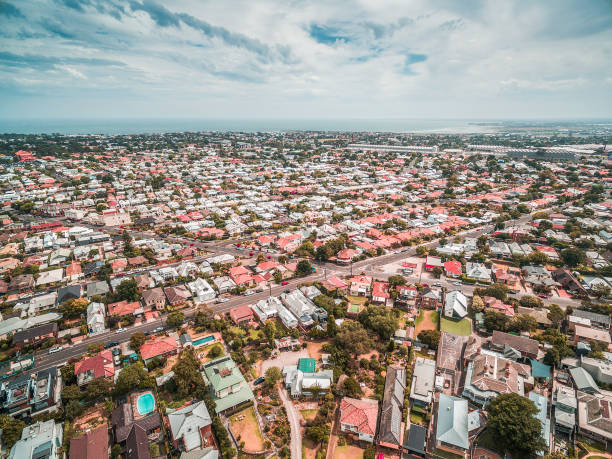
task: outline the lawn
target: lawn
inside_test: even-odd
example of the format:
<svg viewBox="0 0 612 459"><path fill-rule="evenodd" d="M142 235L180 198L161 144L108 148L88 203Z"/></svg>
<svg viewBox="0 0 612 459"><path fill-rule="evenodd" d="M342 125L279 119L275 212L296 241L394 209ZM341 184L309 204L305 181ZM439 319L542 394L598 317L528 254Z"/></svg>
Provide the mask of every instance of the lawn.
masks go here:
<svg viewBox="0 0 612 459"><path fill-rule="evenodd" d="M257 421L253 407L250 407L230 417L231 430L240 443L244 442L244 452L258 452L264 450L264 440Z"/></svg>
<svg viewBox="0 0 612 459"><path fill-rule="evenodd" d="M300 412L303 418L307 421L314 420L315 416L316 418L317 410L315 409L307 409L303 410L300 410Z"/></svg>
<svg viewBox="0 0 612 459"><path fill-rule="evenodd" d="M335 446L333 458L336 459L357 459L363 458L364 449L360 448L356 446L348 445L343 446Z"/></svg>
<svg viewBox="0 0 612 459"><path fill-rule="evenodd" d="M593 440L582 437L578 437L577 441L578 445L590 453L605 453L606 449L604 444Z"/></svg>
<svg viewBox="0 0 612 459"><path fill-rule="evenodd" d="M439 313L434 310L429 310L421 309L418 316L416 320L416 336L420 331L427 330L437 330L439 325Z"/></svg>
<svg viewBox="0 0 612 459"><path fill-rule="evenodd" d="M463 336L470 336L472 332L471 325L471 321L466 318L459 320L450 319L443 316L440 319L440 330L454 335Z"/></svg>
<svg viewBox="0 0 612 459"><path fill-rule="evenodd" d="M425 421L423 415L415 412L411 411L409 415L411 423L419 425L425 425Z"/></svg>
<svg viewBox="0 0 612 459"><path fill-rule="evenodd" d="M360 311L360 305L356 304L350 304L348 308L348 312L352 314L358 314Z"/></svg>

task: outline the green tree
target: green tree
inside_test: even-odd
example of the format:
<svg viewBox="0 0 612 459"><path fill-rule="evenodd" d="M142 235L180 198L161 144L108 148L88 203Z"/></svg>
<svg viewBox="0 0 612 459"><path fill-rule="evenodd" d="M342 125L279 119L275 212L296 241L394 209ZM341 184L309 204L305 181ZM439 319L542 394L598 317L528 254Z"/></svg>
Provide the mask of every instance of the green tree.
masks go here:
<svg viewBox="0 0 612 459"><path fill-rule="evenodd" d="M393 311L383 306L369 306L360 312L358 317L359 321L368 329L376 333L384 341L389 340L394 333L399 328L398 320Z"/></svg>
<svg viewBox="0 0 612 459"><path fill-rule="evenodd" d="M585 252L580 249L576 248L568 248L561 251L560 255L565 264L571 267L575 267L579 265L579 264L583 264L586 260L586 256Z"/></svg>
<svg viewBox="0 0 612 459"><path fill-rule="evenodd" d="M223 347L219 344L214 344L216 345L212 346L207 355L208 358L213 359L220 357L223 353Z"/></svg>
<svg viewBox="0 0 612 459"><path fill-rule="evenodd" d="M203 400L207 392L207 388L200 372L200 363L192 349L185 349L180 353L178 361L173 367L174 377L172 378L177 396L182 399L191 396Z"/></svg>
<svg viewBox="0 0 612 459"><path fill-rule="evenodd" d="M487 426L496 444L505 452L510 452L513 456L522 457L527 457L544 450L546 446L541 436L542 423L535 416L539 411L532 401L515 393L500 394L487 405L488 416Z"/></svg>
<svg viewBox="0 0 612 459"><path fill-rule="evenodd" d="M173 312L168 315L166 322L168 326L178 329L179 328L184 324L185 320L185 316L183 312L177 311L178 312Z"/></svg>
<svg viewBox="0 0 612 459"><path fill-rule="evenodd" d="M485 306L483 301L480 296L476 295L474 295L472 299L472 305L471 307L474 312L479 312L483 311Z"/></svg>
<svg viewBox="0 0 612 459"><path fill-rule="evenodd" d="M504 314L500 312L493 310L489 310L485 312L484 323L485 327L490 331L496 330L501 331L506 331L508 326L509 318Z"/></svg>
<svg viewBox="0 0 612 459"><path fill-rule="evenodd" d="M265 385L269 388L273 387L282 377L282 375L281 370L277 367L273 366L273 367L268 368L265 373Z"/></svg>
<svg viewBox="0 0 612 459"><path fill-rule="evenodd" d="M333 338L337 333L338 329L337 325L335 321L336 320L334 315L332 313L328 318L326 332L328 337Z"/></svg>
<svg viewBox="0 0 612 459"><path fill-rule="evenodd" d="M602 283L597 283L592 289L591 287L591 292L597 299L606 298L611 295L610 294L612 289L608 286Z"/></svg>
<svg viewBox="0 0 612 459"><path fill-rule="evenodd" d="M353 398L360 398L363 394L362 390L359 383L352 377L347 377L342 386L343 393L347 396Z"/></svg>
<svg viewBox="0 0 612 459"><path fill-rule="evenodd" d="M80 389L76 384L72 384L63 387L61 393L61 399L67 402L71 400L79 400L82 398L83 394Z"/></svg>
<svg viewBox="0 0 612 459"><path fill-rule="evenodd" d="M559 327L559 326L565 317L565 312L561 309L559 305L552 303L549 307L549 311L546 317L552 322L555 327Z"/></svg>
<svg viewBox="0 0 612 459"><path fill-rule="evenodd" d="M302 260L298 262L297 267L297 275L302 276L308 275L312 273L312 267L311 263L307 260Z"/></svg>
<svg viewBox="0 0 612 459"><path fill-rule="evenodd" d="M10 449L21 437L22 431L25 427L25 423L19 419L15 419L10 416L6 414L0 414L0 428L2 431L2 440L5 445Z"/></svg>
<svg viewBox="0 0 612 459"><path fill-rule="evenodd" d="M388 282L390 286L391 287L395 287L405 285L407 281L406 280L403 276L399 275L392 275L388 277Z"/></svg>
<svg viewBox="0 0 612 459"><path fill-rule="evenodd" d="M439 344L441 333L437 330L422 330L417 336L419 341L433 349L437 349Z"/></svg>
<svg viewBox="0 0 612 459"><path fill-rule="evenodd" d="M535 296L531 295L525 295L520 298L519 302L521 306L531 308L539 308L543 306L543 303L541 299Z"/></svg>
<svg viewBox="0 0 612 459"><path fill-rule="evenodd" d="M74 319L79 317L86 312L88 304L89 304L87 300L83 298L77 299L71 299L67 300L60 304L59 308L59 312L67 319Z"/></svg>
<svg viewBox="0 0 612 459"><path fill-rule="evenodd" d="M121 396L135 389L148 389L155 387L155 379L149 375L147 371L145 370L142 362L137 362L125 368L120 372L115 384L114 392L116 396Z"/></svg>
<svg viewBox="0 0 612 459"><path fill-rule="evenodd" d="M444 272L442 268L438 266L437 266L433 268L432 272L435 277L439 279L443 273Z"/></svg>
<svg viewBox="0 0 612 459"><path fill-rule="evenodd" d="M345 320L339 328L334 341L339 348L346 350L355 356L369 352L373 347L373 343L364 327L358 322L351 320Z"/></svg>
<svg viewBox="0 0 612 459"><path fill-rule="evenodd" d="M141 332L138 332L133 334L130 338L130 346L134 351L138 352L141 346L145 343L147 339L145 334Z"/></svg>
<svg viewBox="0 0 612 459"><path fill-rule="evenodd" d="M95 379L88 383L86 388L85 395L88 401L95 401L108 395L109 395L112 385L112 383L106 378L101 377Z"/></svg>
<svg viewBox="0 0 612 459"><path fill-rule="evenodd" d="M79 401L75 400L70 400L65 407L65 414L67 419L71 421L82 414L84 411L84 407Z"/></svg>
<svg viewBox="0 0 612 459"><path fill-rule="evenodd" d="M117 286L115 295L113 297L113 301L124 301L134 302L139 300L141 295L136 282L134 279L129 279L123 281Z"/></svg>

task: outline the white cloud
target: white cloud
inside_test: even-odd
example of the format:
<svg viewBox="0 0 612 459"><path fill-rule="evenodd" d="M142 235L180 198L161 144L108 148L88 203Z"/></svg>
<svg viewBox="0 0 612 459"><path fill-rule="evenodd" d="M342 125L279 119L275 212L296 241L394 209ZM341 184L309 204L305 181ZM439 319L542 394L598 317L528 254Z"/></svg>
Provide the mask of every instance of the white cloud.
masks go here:
<svg viewBox="0 0 612 459"><path fill-rule="evenodd" d="M612 19L612 12L603 2L599 11L594 0L588 7L569 1L540 4L521 0L503 2L399 0L322 1L245 0L204 2L189 0L153 4L147 0L135 12L119 1L123 11L114 8L115 0L87 0L80 9L62 6L62 0L11 1L23 12L23 19L13 18L4 30L3 43L12 54L28 57L19 61L13 56L0 56L0 85L10 84L12 90L39 88L38 113L56 112L57 106L45 103L50 94L74 94L75 106L65 105L71 113L86 107L104 115L96 106L100 89L110 101L114 90L119 100L132 99L132 110L149 116L156 108L162 116L191 116L292 117L470 117L560 116L559 109L576 116L609 116L612 96L607 88L612 67L612 30L600 17ZM19 104L6 110L18 114ZM35 58L47 55L53 62ZM91 103L77 104L79 98Z"/></svg>

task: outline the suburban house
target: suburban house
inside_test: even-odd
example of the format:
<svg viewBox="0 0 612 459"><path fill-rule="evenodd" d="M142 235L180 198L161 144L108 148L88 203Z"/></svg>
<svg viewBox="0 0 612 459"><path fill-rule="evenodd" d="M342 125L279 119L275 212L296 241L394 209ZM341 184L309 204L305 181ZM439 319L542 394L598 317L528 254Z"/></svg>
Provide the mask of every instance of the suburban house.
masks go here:
<svg viewBox="0 0 612 459"><path fill-rule="evenodd" d="M406 369L401 366L388 366L386 375L382 406L380 418L378 442L380 446L400 450L403 443L403 435L404 429L401 421L404 404L404 395L406 387Z"/></svg>
<svg viewBox="0 0 612 459"><path fill-rule="evenodd" d="M484 405L499 394L514 393L524 396L534 385L534 380L531 374L531 366L487 354L477 354L473 360L468 363L465 379L464 388L462 395L476 404Z"/></svg>
<svg viewBox="0 0 612 459"><path fill-rule="evenodd" d="M20 349L26 346L33 346L43 342L48 339L57 337L58 331L57 323L52 322L15 332L12 341L12 345L18 349Z"/></svg>
<svg viewBox="0 0 612 459"><path fill-rule="evenodd" d="M389 284L385 282L374 282L372 289L372 303L378 303L386 305L391 302L390 297L391 299L389 288Z"/></svg>
<svg viewBox="0 0 612 459"><path fill-rule="evenodd" d="M208 362L203 365L203 374L206 383L210 386L211 394L216 406L215 411L218 414L238 406L248 401L253 400L253 394L244 377L230 356L225 356Z"/></svg>
<svg viewBox="0 0 612 459"><path fill-rule="evenodd" d="M87 307L87 325L89 334L96 334L104 332L106 330L105 323L105 307L103 303L91 302Z"/></svg>
<svg viewBox="0 0 612 459"><path fill-rule="evenodd" d="M417 357L414 367L410 391L410 398L415 405L427 406L431 403L434 391L436 362L430 359L426 359L422 357Z"/></svg>
<svg viewBox="0 0 612 459"><path fill-rule="evenodd" d="M237 325L249 323L254 321L254 316L253 311L249 305L238 306L233 308L229 310L229 315L232 321Z"/></svg>
<svg viewBox="0 0 612 459"><path fill-rule="evenodd" d="M70 439L70 459L108 459L110 451L108 429L107 425L104 423L91 430L87 431Z"/></svg>
<svg viewBox="0 0 612 459"><path fill-rule="evenodd" d="M39 371L36 373L25 373L5 383L0 392L3 411L12 416L12 417L33 416L57 410L61 405L61 384L58 378L58 372L57 368L53 367L48 369Z"/></svg>
<svg viewBox="0 0 612 459"><path fill-rule="evenodd" d="M370 399L357 399L345 397L341 400L340 409L340 430L354 435L359 440L373 443L376 433L378 418L378 401Z"/></svg>
<svg viewBox="0 0 612 459"><path fill-rule="evenodd" d="M444 262L444 272L447 277L457 278L461 277L462 273L462 266L461 262L454 260L451 260Z"/></svg>
<svg viewBox="0 0 612 459"><path fill-rule="evenodd" d="M436 309L442 306L442 292L440 289L434 288L425 287L421 293L420 299L421 307L429 309Z"/></svg>
<svg viewBox="0 0 612 459"><path fill-rule="evenodd" d="M166 302L166 297L161 287L159 287L142 291L142 296L141 300L144 307L150 309L163 310L165 306Z"/></svg>
<svg viewBox="0 0 612 459"><path fill-rule="evenodd" d="M77 379L77 384L80 386L86 385L91 381L95 379L104 377L105 378L112 379L115 373L115 371L111 350L104 350L92 357L86 357L75 363L74 373Z"/></svg>
<svg viewBox="0 0 612 459"><path fill-rule="evenodd" d="M160 358L164 358L178 353L179 347L175 339L171 336L167 337L156 337L143 343L140 348L140 353L144 363L148 365L152 360L158 357Z"/></svg>
<svg viewBox="0 0 612 459"><path fill-rule="evenodd" d="M127 300L123 300L115 303L108 304L108 312L109 316L115 316L120 317L128 315L133 315L135 316L142 315L144 311L143 310L141 305L138 301L132 302L128 302Z"/></svg>
<svg viewBox="0 0 612 459"><path fill-rule="evenodd" d="M188 289L183 285L174 286L166 287L164 289L169 304L173 306L177 306L182 304L186 302L192 296Z"/></svg>
<svg viewBox="0 0 612 459"><path fill-rule="evenodd" d="M123 403L113 410L111 414L111 422L115 443L122 445L126 451L130 451L129 458L144 458L148 459L151 457L149 447L150 441L158 439L161 434L161 419L159 413L155 411L143 417L138 416L135 420L132 403Z"/></svg>
<svg viewBox="0 0 612 459"><path fill-rule="evenodd" d="M352 277L349 281L350 286L349 289L349 294L352 296L369 296L371 291L372 277L363 275L358 275Z"/></svg>
<svg viewBox="0 0 612 459"><path fill-rule="evenodd" d="M444 310L444 316L451 318L456 318L461 319L467 315L468 311L468 301L466 297L462 292L458 290L454 290L446 294Z"/></svg>
<svg viewBox="0 0 612 459"><path fill-rule="evenodd" d="M539 345L538 341L532 339L527 337L519 336L495 330L493 333L490 343L491 349L503 353L510 348L518 352L523 357L537 359L538 355Z"/></svg>
<svg viewBox="0 0 612 459"><path fill-rule="evenodd" d="M283 372L285 386L292 397L308 396L319 395L319 393L324 393L330 390L333 383L333 370L323 370L315 371L314 359L308 359L313 361L313 365L309 366L305 366L301 361L305 359L300 359L297 366L293 365L283 367L282 374Z"/></svg>
<svg viewBox="0 0 612 459"><path fill-rule="evenodd" d="M469 448L468 406L468 400L441 393L439 400L436 424L436 445L439 447L445 447L451 450L458 450L463 453Z"/></svg>
<svg viewBox="0 0 612 459"><path fill-rule="evenodd" d="M21 438L13 445L7 459L29 459L52 458L57 458L61 457L59 450L61 448L63 440L63 427L61 423L57 423L52 419L47 421L40 421L24 428L21 434Z"/></svg>
<svg viewBox="0 0 612 459"><path fill-rule="evenodd" d="M174 447L178 450L187 452L201 448L207 448L215 445L215 441L211 430L212 419L203 401L198 401L172 412L167 415L168 422L172 436L172 442Z"/></svg>

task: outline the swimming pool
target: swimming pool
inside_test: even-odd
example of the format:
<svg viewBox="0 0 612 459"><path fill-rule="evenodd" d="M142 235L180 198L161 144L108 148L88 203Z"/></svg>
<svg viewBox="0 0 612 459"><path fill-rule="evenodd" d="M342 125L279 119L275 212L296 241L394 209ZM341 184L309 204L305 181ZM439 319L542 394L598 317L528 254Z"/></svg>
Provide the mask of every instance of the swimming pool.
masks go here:
<svg viewBox="0 0 612 459"><path fill-rule="evenodd" d="M202 338L199 339L193 342L193 345L196 346L207 343L214 340L216 338L212 335L209 335L209 336Z"/></svg>
<svg viewBox="0 0 612 459"><path fill-rule="evenodd" d="M137 409L140 415L144 415L148 414L154 410L155 406L155 401L152 392L148 392L139 396L137 400Z"/></svg>

